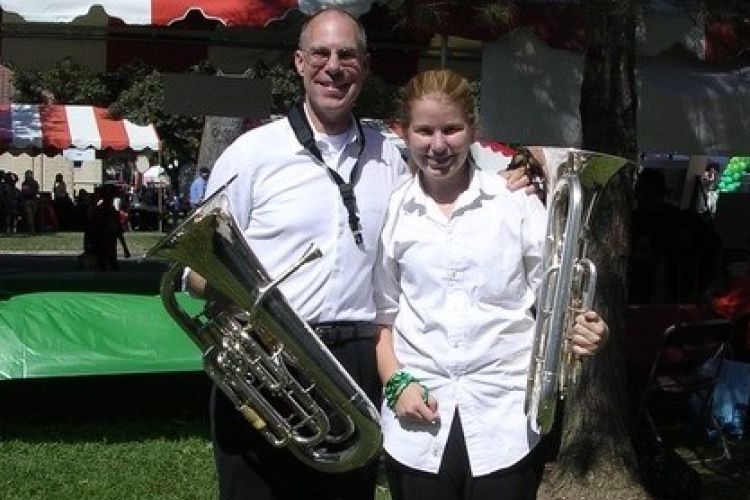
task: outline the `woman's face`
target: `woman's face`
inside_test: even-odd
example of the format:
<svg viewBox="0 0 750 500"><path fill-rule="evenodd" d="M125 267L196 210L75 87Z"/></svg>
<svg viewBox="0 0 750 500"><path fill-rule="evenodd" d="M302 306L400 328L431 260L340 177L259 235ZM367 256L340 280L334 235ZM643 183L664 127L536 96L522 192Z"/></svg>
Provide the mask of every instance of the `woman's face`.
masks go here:
<svg viewBox="0 0 750 500"><path fill-rule="evenodd" d="M411 120L406 133L406 141L409 147L411 156L416 165L423 173L427 180L443 181L453 179L465 166L469 152L469 147L473 140L474 130L459 106L436 95L429 95L412 103L410 110Z"/></svg>

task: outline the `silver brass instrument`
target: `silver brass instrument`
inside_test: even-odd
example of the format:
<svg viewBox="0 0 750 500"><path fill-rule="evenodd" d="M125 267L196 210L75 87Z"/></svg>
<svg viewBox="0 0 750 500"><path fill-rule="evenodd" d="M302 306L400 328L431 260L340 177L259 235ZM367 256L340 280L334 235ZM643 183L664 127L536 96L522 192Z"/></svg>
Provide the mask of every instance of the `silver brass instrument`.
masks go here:
<svg viewBox="0 0 750 500"><path fill-rule="evenodd" d="M161 296L167 311L201 350L205 371L252 425L274 446L288 448L293 455L313 468L326 472L341 472L363 466L379 453L382 442L377 409L315 334L309 325L296 314L278 288L279 284L304 264L321 256L320 251L311 246L289 270L274 280L270 278L246 241L228 209L225 185L178 227L149 250L146 257L175 260L161 279ZM207 301L202 311L193 317L177 301L175 290L183 266L187 266L202 276L223 299Z"/></svg>
<svg viewBox="0 0 750 500"><path fill-rule="evenodd" d="M578 363L566 334L573 326L576 315L592 307L597 279L596 265L587 257L587 244L590 238L590 224L600 193L617 172L632 162L619 157L584 150L566 149L567 157L556 169L555 186L547 206L547 229L543 251L543 278L537 293L537 308L536 327L526 391L525 410L532 428L543 434L547 434L553 425L558 399L564 398L570 385L575 379Z"/></svg>

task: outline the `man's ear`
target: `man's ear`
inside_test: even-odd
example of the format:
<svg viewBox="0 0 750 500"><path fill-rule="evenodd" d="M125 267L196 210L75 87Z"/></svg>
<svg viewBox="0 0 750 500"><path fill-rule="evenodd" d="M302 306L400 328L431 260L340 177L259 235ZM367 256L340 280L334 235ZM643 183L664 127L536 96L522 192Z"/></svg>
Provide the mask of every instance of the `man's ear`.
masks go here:
<svg viewBox="0 0 750 500"><path fill-rule="evenodd" d="M304 76L304 58L305 56L302 50L296 49L294 56L294 61L297 72L300 76Z"/></svg>

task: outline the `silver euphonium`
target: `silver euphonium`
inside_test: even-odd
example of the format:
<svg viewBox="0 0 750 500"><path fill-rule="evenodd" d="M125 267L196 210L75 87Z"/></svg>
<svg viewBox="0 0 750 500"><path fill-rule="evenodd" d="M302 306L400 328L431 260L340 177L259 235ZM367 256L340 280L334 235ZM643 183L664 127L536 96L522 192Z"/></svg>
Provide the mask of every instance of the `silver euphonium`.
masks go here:
<svg viewBox="0 0 750 500"><path fill-rule="evenodd" d="M311 246L289 270L274 280L270 278L246 241L228 209L228 198L223 194L226 185L148 252L146 256L175 261L161 279L161 297L168 312L202 352L204 369L214 382L230 399L252 427L258 430L274 446L288 448L293 455L313 468L326 472L342 472L365 465L379 453L382 441L377 410L361 389L332 355L306 322L299 317L279 290L277 285L303 265L321 256L320 251ZM192 317L178 301L175 290L183 266L187 266L205 278L223 300L207 301L202 311Z"/></svg>
<svg viewBox="0 0 750 500"><path fill-rule="evenodd" d="M572 351L571 342L566 334L572 328L576 315L592 307L595 294L597 276L596 265L587 256L587 246L590 239L590 224L598 199L605 187L618 171L632 162L623 158L585 150L565 149L566 159L553 170L555 186L547 206L547 229L543 250L543 277L537 293L536 310L536 325L525 399L525 411L533 429L543 434L548 433L554 422L558 399L563 399L577 375L578 362Z"/></svg>

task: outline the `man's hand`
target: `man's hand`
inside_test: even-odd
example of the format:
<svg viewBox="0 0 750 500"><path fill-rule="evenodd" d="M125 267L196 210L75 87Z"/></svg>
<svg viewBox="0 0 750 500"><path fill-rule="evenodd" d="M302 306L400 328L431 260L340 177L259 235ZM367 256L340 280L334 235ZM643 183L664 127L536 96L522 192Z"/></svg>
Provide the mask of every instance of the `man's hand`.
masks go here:
<svg viewBox="0 0 750 500"><path fill-rule="evenodd" d="M544 152L539 148L526 149L521 147L513 157L509 165L505 171L499 173L506 179L508 187L511 191L515 191L519 189L524 188L527 194L536 194L544 204L546 197L546 173L544 168L545 162Z"/></svg>
<svg viewBox="0 0 750 500"><path fill-rule="evenodd" d="M509 190L514 191L524 188L527 194L537 194L540 190L538 184L532 183L532 179L529 177L524 169L517 169L513 170L507 170L499 172L500 175L506 179Z"/></svg>
<svg viewBox="0 0 750 500"><path fill-rule="evenodd" d="M589 356L594 354L605 344L609 334L609 327L595 311L589 310L576 316L574 325L571 334L571 338L573 346L573 352L579 356Z"/></svg>

